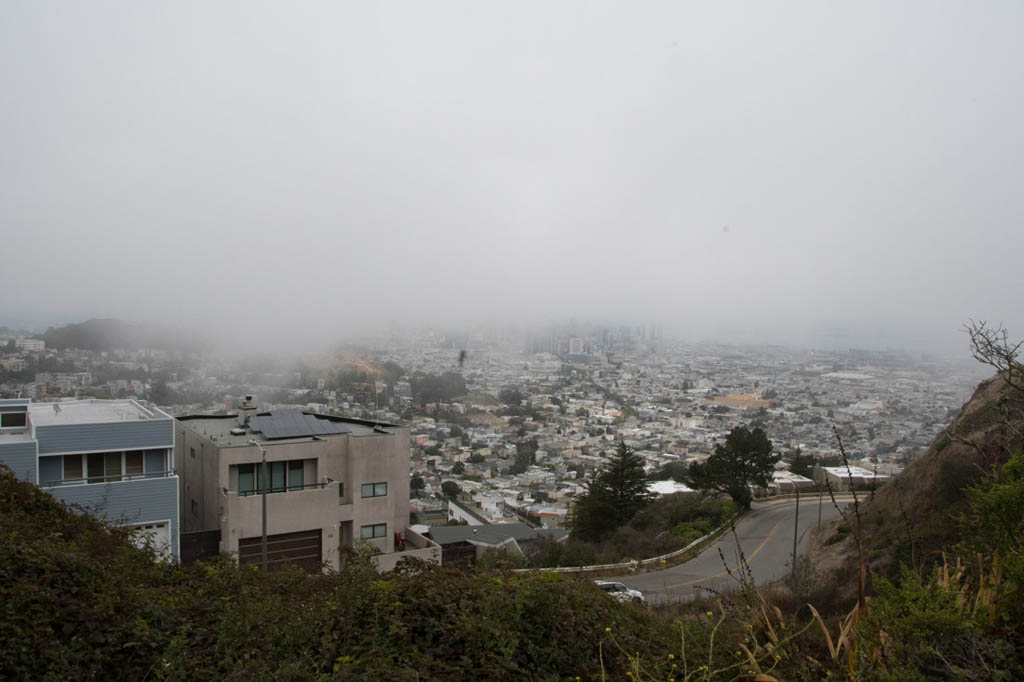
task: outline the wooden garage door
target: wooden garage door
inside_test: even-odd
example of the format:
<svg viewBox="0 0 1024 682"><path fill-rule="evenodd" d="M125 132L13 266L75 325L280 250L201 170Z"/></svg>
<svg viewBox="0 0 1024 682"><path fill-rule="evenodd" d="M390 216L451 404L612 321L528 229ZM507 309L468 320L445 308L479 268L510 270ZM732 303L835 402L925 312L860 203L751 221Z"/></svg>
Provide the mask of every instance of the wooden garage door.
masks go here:
<svg viewBox="0 0 1024 682"><path fill-rule="evenodd" d="M268 568L273 569L290 563L310 571L320 571L322 560L321 529L273 535L268 535L267 542ZM244 565L261 565L261 537L239 539L239 564Z"/></svg>

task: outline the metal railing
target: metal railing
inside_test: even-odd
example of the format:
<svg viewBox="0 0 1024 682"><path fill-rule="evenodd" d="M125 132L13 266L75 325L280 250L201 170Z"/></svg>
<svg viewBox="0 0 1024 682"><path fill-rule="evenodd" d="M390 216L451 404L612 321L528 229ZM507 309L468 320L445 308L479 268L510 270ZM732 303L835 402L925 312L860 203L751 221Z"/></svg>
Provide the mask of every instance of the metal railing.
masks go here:
<svg viewBox="0 0 1024 682"><path fill-rule="evenodd" d="M158 472L148 472L136 474L121 474L105 476L91 476L69 479L60 479L40 482L40 487L54 487L70 485L95 484L129 481L163 478L176 475L176 471L171 470Z"/></svg>
<svg viewBox="0 0 1024 682"><path fill-rule="evenodd" d="M327 485L326 482L305 484L301 486L294 485L290 485L274 487L266 487L267 494L294 492L310 489L323 488ZM263 488L257 488L257 489L241 491L230 491L235 493L240 497L259 495L263 493Z"/></svg>

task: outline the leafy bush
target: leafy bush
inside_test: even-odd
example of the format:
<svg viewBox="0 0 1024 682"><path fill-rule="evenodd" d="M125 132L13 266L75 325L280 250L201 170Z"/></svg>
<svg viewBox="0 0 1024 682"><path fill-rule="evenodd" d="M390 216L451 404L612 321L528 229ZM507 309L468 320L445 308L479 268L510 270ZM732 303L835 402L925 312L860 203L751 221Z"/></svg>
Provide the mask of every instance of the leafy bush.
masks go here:
<svg viewBox="0 0 1024 682"><path fill-rule="evenodd" d="M151 553L130 545L124 532L70 510L33 485L16 480L8 468L0 467L0 658L0 679L51 680L119 679L124 680L401 680L426 679L471 680L596 678L602 673L601 648L611 627L622 646L645 657L668 648L671 628L641 606L616 603L588 581L548 574L468 573L409 562L384 577L356 557L337 575L309 575L296 569L264 574L226 560L180 568L155 562ZM621 657L604 660L603 670L621 677L630 663Z"/></svg>
<svg viewBox="0 0 1024 682"><path fill-rule="evenodd" d="M970 600L965 599L959 583L940 580L938 572L927 581L904 567L899 586L882 578L875 580L876 596L871 600L868 615L858 623L860 667L866 680L921 680L948 679L1005 680L1020 679L1013 674L1013 646L993 634L984 613L971 608Z"/></svg>

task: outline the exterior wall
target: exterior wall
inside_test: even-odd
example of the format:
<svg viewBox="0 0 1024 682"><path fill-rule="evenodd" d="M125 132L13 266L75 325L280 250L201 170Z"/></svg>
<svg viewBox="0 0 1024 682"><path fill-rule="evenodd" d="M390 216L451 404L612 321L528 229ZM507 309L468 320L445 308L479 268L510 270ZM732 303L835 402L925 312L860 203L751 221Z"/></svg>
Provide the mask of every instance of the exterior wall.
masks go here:
<svg viewBox="0 0 1024 682"><path fill-rule="evenodd" d="M178 483L176 475L167 477L96 484L82 484L51 487L45 490L68 504L79 505L97 516L113 523L132 524L168 521L169 525L173 556L175 560L179 557Z"/></svg>
<svg viewBox="0 0 1024 682"><path fill-rule="evenodd" d="M307 486L318 482L324 486L267 494L267 534L271 535L320 529L322 533L323 561L332 568L339 568L343 526L351 528L351 538L344 538L345 544L359 540L361 526L385 523L387 527L385 537L369 541L384 554L394 552L394 533L406 531L409 520L409 429L395 426L386 433L367 435L341 435L291 442L261 442L267 453L267 461L307 460L304 479ZM181 526L184 532L219 529L221 533L221 551L237 554L239 539L262 535L262 495L238 496L236 476L231 476L233 465L261 462L261 453L256 446L221 446L191 430L185 421L176 424L174 460L181 491ZM360 492L362 483L388 482L388 495L377 498L362 498ZM192 500L196 500L199 514L192 514ZM343 484L344 496L338 494Z"/></svg>
<svg viewBox="0 0 1024 682"><path fill-rule="evenodd" d="M32 441L24 441L20 442L0 444L0 460L9 466L20 479L37 483L37 456L36 443Z"/></svg>
<svg viewBox="0 0 1024 682"><path fill-rule="evenodd" d="M107 451L165 448L172 447L174 438L173 423L171 419L146 420L87 424L67 424L36 427L34 435L39 444L39 454L77 453Z"/></svg>
<svg viewBox="0 0 1024 682"><path fill-rule="evenodd" d="M353 536L359 539L361 526L382 523L388 524L385 537L371 543L384 553L394 552L394 533L404 531L409 524L409 429L404 427L388 428L389 434L378 434L362 436L349 436L349 456L352 506ZM388 496L377 498L361 498L359 485L370 482L388 481Z"/></svg>
<svg viewBox="0 0 1024 682"><path fill-rule="evenodd" d="M323 561L333 568L338 568L339 524L346 519L346 505L339 504L338 481L344 475L343 448L345 437L334 437L328 439L276 444L268 442L261 443L267 452L267 462L298 460L316 460L316 477L312 478L309 465L304 473L305 485L324 482L327 477L334 479L330 485L267 494L267 535L321 529ZM262 535L262 495L238 496L237 479L232 481L231 468L239 464L260 463L262 458L259 448L253 446L219 447L216 457L216 480L220 482L213 493L219 513L217 525L221 531L221 551L238 554L238 539Z"/></svg>
<svg viewBox="0 0 1024 682"><path fill-rule="evenodd" d="M175 441L174 460L175 471L179 477L181 508L182 532L191 532L216 529L220 527L220 516L219 495L221 487L228 487L227 480L219 481L218 456L220 450L217 445L189 429L176 423L177 432ZM192 501L196 501L196 512L193 512ZM190 455L193 448L196 454L194 458Z"/></svg>
<svg viewBox="0 0 1024 682"><path fill-rule="evenodd" d="M442 549L438 544L411 530L406 530L406 549L388 554L380 554L371 558L378 571L385 572L394 569L401 560L407 558L416 559L437 564L442 564Z"/></svg>
<svg viewBox="0 0 1024 682"><path fill-rule="evenodd" d="M478 526L487 525L473 512L465 508L459 503L453 500L449 500L448 505L448 519L458 522L465 521L466 525L473 526Z"/></svg>

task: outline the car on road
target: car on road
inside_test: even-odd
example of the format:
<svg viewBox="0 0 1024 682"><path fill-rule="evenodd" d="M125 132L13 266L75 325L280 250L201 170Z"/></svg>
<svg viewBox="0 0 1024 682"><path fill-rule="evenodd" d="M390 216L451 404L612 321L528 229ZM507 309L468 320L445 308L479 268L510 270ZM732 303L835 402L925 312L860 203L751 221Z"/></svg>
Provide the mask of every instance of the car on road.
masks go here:
<svg viewBox="0 0 1024 682"><path fill-rule="evenodd" d="M642 592L628 588L627 586L620 582L599 580L595 580L594 583L598 588L604 591L614 598L619 601L631 601L639 603L645 602L646 600Z"/></svg>

